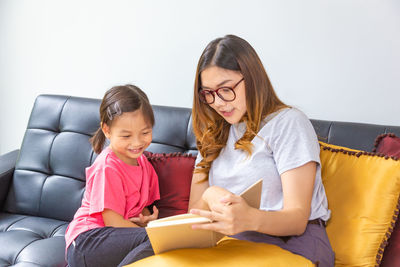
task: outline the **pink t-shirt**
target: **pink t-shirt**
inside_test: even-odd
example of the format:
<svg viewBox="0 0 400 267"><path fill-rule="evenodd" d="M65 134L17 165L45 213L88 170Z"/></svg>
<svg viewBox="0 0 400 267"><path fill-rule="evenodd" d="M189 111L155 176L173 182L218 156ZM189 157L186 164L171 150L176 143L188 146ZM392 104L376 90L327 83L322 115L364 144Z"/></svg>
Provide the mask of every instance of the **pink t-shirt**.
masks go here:
<svg viewBox="0 0 400 267"><path fill-rule="evenodd" d="M144 208L160 198L158 180L156 172L145 156L141 155L138 159L139 166L133 166L125 163L116 156L108 146L98 156L92 166L86 168L86 186L81 206L75 214L74 218L68 227L65 235L66 249L79 234L88 230L105 226L102 216L103 209L110 209L121 215L126 219L138 216Z"/></svg>

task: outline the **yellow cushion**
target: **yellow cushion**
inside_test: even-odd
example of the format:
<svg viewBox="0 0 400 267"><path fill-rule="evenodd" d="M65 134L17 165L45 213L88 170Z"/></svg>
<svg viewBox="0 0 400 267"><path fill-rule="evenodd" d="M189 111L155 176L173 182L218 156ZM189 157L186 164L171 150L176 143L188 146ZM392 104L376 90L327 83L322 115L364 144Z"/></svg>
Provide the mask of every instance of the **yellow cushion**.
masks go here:
<svg viewBox="0 0 400 267"><path fill-rule="evenodd" d="M301 256L292 253L277 246L263 243L257 243L229 238L225 238L219 242L217 246L211 248L195 249L180 249L167 252L157 255L149 257L127 266L132 267L163 267L167 266L180 267L203 266L206 267L211 266L216 267L220 266L229 267L243 266L244 267L272 266L277 267L299 267L314 266L311 261Z"/></svg>
<svg viewBox="0 0 400 267"><path fill-rule="evenodd" d="M385 158L374 155L367 155L362 152L354 150L349 154L350 149L321 143L321 153L322 177L328 200L329 208L333 213L327 225L327 233L336 256L335 266L374 266L380 263L382 254L397 217L400 187L400 161Z"/></svg>

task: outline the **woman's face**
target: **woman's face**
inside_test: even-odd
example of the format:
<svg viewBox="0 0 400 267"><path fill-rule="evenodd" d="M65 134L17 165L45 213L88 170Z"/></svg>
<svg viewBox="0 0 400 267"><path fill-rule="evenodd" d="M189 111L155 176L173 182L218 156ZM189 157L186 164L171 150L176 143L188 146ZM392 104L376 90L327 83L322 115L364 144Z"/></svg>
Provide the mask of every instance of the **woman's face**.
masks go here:
<svg viewBox="0 0 400 267"><path fill-rule="evenodd" d="M245 84L244 81L238 82L243 78L242 74L238 71L234 71L225 69L215 66L211 66L202 71L200 75L201 81L202 89L214 91L222 87L231 87L237 86L233 89L236 95L236 97L233 101L229 102L224 101L216 94L214 94L215 100L212 104L208 104L212 108L228 122L228 123L233 124L238 123L246 112L247 111L246 104Z"/></svg>

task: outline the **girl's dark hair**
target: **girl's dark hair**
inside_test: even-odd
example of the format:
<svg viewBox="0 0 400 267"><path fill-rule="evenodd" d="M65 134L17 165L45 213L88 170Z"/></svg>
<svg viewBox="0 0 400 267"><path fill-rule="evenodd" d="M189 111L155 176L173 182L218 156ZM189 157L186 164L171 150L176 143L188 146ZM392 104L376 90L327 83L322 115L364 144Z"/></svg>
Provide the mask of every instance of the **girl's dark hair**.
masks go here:
<svg viewBox="0 0 400 267"><path fill-rule="evenodd" d="M240 72L244 79L247 111L242 119L247 126L244 135L236 142L235 147L244 151L251 155L252 151L252 140L258 132L262 121L266 116L286 106L278 97L275 92L262 63L256 52L250 44L245 40L234 35L227 35L223 37L215 39L209 43L203 52L199 60L196 72L195 80L193 110L192 108L193 127L197 142L198 149L203 158L201 162L197 164L195 171L203 173L207 175L212 163L218 156L220 152L225 145L228 138L230 124L223 118L212 108L208 104L204 104L199 97L199 91L202 85L201 76L202 71L211 66L216 66L221 68Z"/></svg>
<svg viewBox="0 0 400 267"><path fill-rule="evenodd" d="M94 151L98 154L102 151L106 138L102 130L102 125L105 124L111 127L114 119L125 112L132 112L140 109L146 121L153 127L155 122L152 107L146 94L141 89L136 86L127 84L129 85L117 86L113 87L106 92L102 100L99 111L100 111L100 126L98 129L90 139Z"/></svg>

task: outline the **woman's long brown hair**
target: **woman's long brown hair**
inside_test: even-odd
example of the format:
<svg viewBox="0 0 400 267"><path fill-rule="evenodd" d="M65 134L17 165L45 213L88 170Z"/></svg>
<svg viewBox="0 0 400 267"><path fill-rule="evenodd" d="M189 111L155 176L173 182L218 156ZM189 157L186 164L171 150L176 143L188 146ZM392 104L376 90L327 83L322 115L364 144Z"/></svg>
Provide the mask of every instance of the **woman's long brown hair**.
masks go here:
<svg viewBox="0 0 400 267"><path fill-rule="evenodd" d="M222 148L225 147L229 133L230 124L208 105L200 101L198 92L201 87L201 72L207 68L212 66L216 66L221 68L240 72L244 77L247 112L242 119L246 124L246 130L243 136L236 142L235 147L244 151L251 155L252 151L252 141L260 129L261 121L268 115L286 106L277 96L272 86L267 74L261 61L254 49L248 42L241 38L233 35L228 35L214 40L209 43L203 52L199 60L196 72L194 91L194 99L192 113L194 131L197 141L197 147L203 159L197 164L195 172L200 173L205 173L208 180L208 174L212 163L218 156Z"/></svg>

